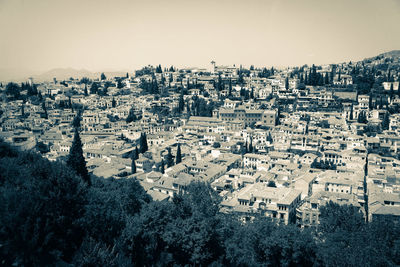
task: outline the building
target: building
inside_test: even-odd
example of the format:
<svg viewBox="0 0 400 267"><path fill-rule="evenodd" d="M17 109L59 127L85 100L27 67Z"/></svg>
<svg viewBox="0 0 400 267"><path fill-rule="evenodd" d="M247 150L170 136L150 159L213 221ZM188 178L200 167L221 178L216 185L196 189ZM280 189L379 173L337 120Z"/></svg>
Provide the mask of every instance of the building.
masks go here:
<svg viewBox="0 0 400 267"><path fill-rule="evenodd" d="M269 187L263 183L254 183L246 186L237 192L237 195L231 199L222 202L222 206L224 207L223 211L230 212L236 212L243 213L246 217L250 214L258 213L277 220L279 222L286 224L295 219L295 213L297 205L300 203L301 197L301 192L295 189L280 187L281 188Z"/></svg>
<svg viewBox="0 0 400 267"><path fill-rule="evenodd" d="M263 126L275 126L278 114L276 110L266 110L252 109L248 109L242 106L234 109L226 109L222 108L217 112L213 114L223 121L229 122L234 121L238 121L243 122L245 127L252 125L257 123Z"/></svg>

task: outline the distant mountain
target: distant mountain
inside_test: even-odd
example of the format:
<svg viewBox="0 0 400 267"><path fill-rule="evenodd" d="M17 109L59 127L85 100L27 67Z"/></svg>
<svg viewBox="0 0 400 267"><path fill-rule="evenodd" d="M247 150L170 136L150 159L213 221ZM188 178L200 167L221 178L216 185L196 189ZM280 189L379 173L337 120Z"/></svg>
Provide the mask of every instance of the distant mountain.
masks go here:
<svg viewBox="0 0 400 267"><path fill-rule="evenodd" d="M34 80L37 81L51 81L54 77L58 80L66 80L71 78L76 78L81 79L79 78L87 77L92 79L100 77L98 75L94 73L84 69L79 70L71 68L57 68L48 71L39 75L37 75L33 76Z"/></svg>
<svg viewBox="0 0 400 267"><path fill-rule="evenodd" d="M7 82L11 81L16 82L22 82L27 80L31 76L39 74L39 73L40 72L22 68L0 68L0 81L3 82Z"/></svg>
<svg viewBox="0 0 400 267"><path fill-rule="evenodd" d="M100 77L101 75L101 73L104 73L107 78L118 77L126 77L126 75L127 71L103 71L105 72L96 72L97 77ZM127 72L131 75L132 75L132 70L131 72Z"/></svg>
<svg viewBox="0 0 400 267"><path fill-rule="evenodd" d="M35 81L51 81L54 77L58 80L67 80L71 78L80 79L84 77L86 77L92 79L99 79L101 75L102 72L92 72L85 69L77 70L78 69L68 68L57 68L48 71L42 74L34 76L33 77ZM107 78L115 77L119 77L126 76L126 72L119 72L113 71L115 72L104 72Z"/></svg>

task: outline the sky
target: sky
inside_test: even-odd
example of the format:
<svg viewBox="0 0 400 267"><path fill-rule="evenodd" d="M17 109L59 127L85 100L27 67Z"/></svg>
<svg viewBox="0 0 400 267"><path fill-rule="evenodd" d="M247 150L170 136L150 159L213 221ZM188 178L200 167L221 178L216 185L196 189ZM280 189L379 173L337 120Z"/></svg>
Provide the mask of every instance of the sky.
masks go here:
<svg viewBox="0 0 400 267"><path fill-rule="evenodd" d="M92 71L132 71L148 64L166 66L210 68L212 59L218 65L269 66L297 66L305 64L325 64L359 60L377 55L383 52L400 49L400 0L248 0L244 1L230 0L141 0L0 0L0 69L46 71L55 68L65 68L86 69Z"/></svg>

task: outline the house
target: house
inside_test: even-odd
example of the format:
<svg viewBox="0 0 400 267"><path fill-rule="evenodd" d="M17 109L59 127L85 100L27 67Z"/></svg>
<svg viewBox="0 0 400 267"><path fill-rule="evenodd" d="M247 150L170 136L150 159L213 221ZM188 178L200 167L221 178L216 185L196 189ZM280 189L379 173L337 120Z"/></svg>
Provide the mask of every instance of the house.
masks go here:
<svg viewBox="0 0 400 267"><path fill-rule="evenodd" d="M296 210L296 224L301 227L307 227L319 225L320 208L326 204L331 201L340 205L352 205L362 211L360 204L359 204L356 196L341 193L321 191L322 192L313 193L312 196L306 197L301 204Z"/></svg>
<svg viewBox="0 0 400 267"><path fill-rule="evenodd" d="M235 196L222 202L223 211L228 212L236 212L243 213L246 215L253 213L258 213L271 218L275 219L279 222L286 224L288 224L290 220L294 219L296 208L301 199L301 192L291 188L283 188L269 187L263 183L257 183L253 184L250 184L239 190Z"/></svg>
<svg viewBox="0 0 400 267"><path fill-rule="evenodd" d="M146 172L144 173L151 172L152 170L152 168L154 164L154 161L153 161L148 158L144 157L143 154L140 154L138 159L135 161L136 165L137 171L142 172Z"/></svg>

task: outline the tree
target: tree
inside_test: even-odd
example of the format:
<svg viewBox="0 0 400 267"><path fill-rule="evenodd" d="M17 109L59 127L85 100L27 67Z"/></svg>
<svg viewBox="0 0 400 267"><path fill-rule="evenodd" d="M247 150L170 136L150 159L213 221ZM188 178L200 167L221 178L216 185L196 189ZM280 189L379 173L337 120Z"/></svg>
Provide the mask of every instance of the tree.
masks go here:
<svg viewBox="0 0 400 267"><path fill-rule="evenodd" d="M179 164L182 160L181 149L180 144L178 144L176 158L176 164Z"/></svg>
<svg viewBox="0 0 400 267"><path fill-rule="evenodd" d="M135 160L139 159L139 151L137 145L135 148L134 154L135 152Z"/></svg>
<svg viewBox="0 0 400 267"><path fill-rule="evenodd" d="M248 151L249 153L253 153L253 141L251 137L250 139L250 143L248 147Z"/></svg>
<svg viewBox="0 0 400 267"><path fill-rule="evenodd" d="M273 143L273 139L271 133L272 132L268 132L267 141L270 142L271 145Z"/></svg>
<svg viewBox="0 0 400 267"><path fill-rule="evenodd" d="M93 82L90 89L90 93L93 94L97 94L98 92L98 90L99 86L97 82Z"/></svg>
<svg viewBox="0 0 400 267"><path fill-rule="evenodd" d="M325 85L328 85L330 83L329 74L327 73L325 73L324 82Z"/></svg>
<svg viewBox="0 0 400 267"><path fill-rule="evenodd" d="M275 181L271 180L269 181L268 182L267 186L270 187L276 187L276 185Z"/></svg>
<svg viewBox="0 0 400 267"><path fill-rule="evenodd" d="M130 154L130 158L133 160L137 160L139 158L137 153L139 153L135 150L137 149L133 150L132 150Z"/></svg>
<svg viewBox="0 0 400 267"><path fill-rule="evenodd" d="M11 82L6 85L6 94L11 96L12 98L17 99L20 97L20 91L21 89L19 85L15 83Z"/></svg>
<svg viewBox="0 0 400 267"><path fill-rule="evenodd" d="M289 79L290 78L286 77L285 82L285 89L288 90L289 88Z"/></svg>
<svg viewBox="0 0 400 267"><path fill-rule="evenodd" d="M166 158L166 163L168 168L174 165L174 161L173 156L171 152L171 148L168 147L167 150L168 152Z"/></svg>
<svg viewBox="0 0 400 267"><path fill-rule="evenodd" d="M229 97L232 96L232 81L230 78L229 80L228 95Z"/></svg>
<svg viewBox="0 0 400 267"><path fill-rule="evenodd" d="M45 100L43 100L42 103L42 109L44 112L44 118L47 119L48 119L48 115L47 110L45 103Z"/></svg>
<svg viewBox="0 0 400 267"><path fill-rule="evenodd" d="M81 117L78 113L74 118L72 124L75 129L80 129L81 123Z"/></svg>
<svg viewBox="0 0 400 267"><path fill-rule="evenodd" d="M244 80L243 75L241 71L239 71L238 84L243 85L244 84Z"/></svg>
<svg viewBox="0 0 400 267"><path fill-rule="evenodd" d="M132 106L131 109L130 108L129 113L126 119L126 122L129 123L130 123L137 120L137 118L135 114L134 108Z"/></svg>
<svg viewBox="0 0 400 267"><path fill-rule="evenodd" d="M158 65L156 68L156 73L162 73L162 69L161 65Z"/></svg>
<svg viewBox="0 0 400 267"><path fill-rule="evenodd" d="M389 94L390 95L390 99L393 99L394 93L393 83L391 83Z"/></svg>
<svg viewBox="0 0 400 267"><path fill-rule="evenodd" d="M106 80L106 77L104 73L101 73L101 80Z"/></svg>
<svg viewBox="0 0 400 267"><path fill-rule="evenodd" d="M140 153L145 153L148 149L147 138L146 133L141 133L140 140L139 139L140 147Z"/></svg>
<svg viewBox="0 0 400 267"><path fill-rule="evenodd" d="M382 130L389 130L390 120L389 116L389 112L385 112L384 117L382 121Z"/></svg>
<svg viewBox="0 0 400 267"><path fill-rule="evenodd" d="M114 97L112 99L112 107L115 108L116 106L116 101Z"/></svg>
<svg viewBox="0 0 400 267"><path fill-rule="evenodd" d="M1 242L0 255L2 267L15 265L24 266L53 266L61 262L70 262L75 252L81 243L84 231L79 221L83 216L87 193L87 189L83 185L81 179L69 168L59 161L51 162L35 153L29 152L22 152L5 147L4 143L0 141L2 149L0 156L0 168L1 172L0 185L0 238Z"/></svg>
<svg viewBox="0 0 400 267"><path fill-rule="evenodd" d="M221 146L222 145L218 142L214 142L213 144L213 148L220 148Z"/></svg>
<svg viewBox="0 0 400 267"><path fill-rule="evenodd" d="M41 142L36 142L35 148L42 154L44 154L50 151L49 146L44 143L40 141Z"/></svg>
<svg viewBox="0 0 400 267"><path fill-rule="evenodd" d="M88 95L87 85L85 83L84 94L85 96L89 96Z"/></svg>
<svg viewBox="0 0 400 267"><path fill-rule="evenodd" d="M183 93L183 89L182 87L181 92L179 98L178 107L179 113L183 113L181 112L184 111L184 102Z"/></svg>
<svg viewBox="0 0 400 267"><path fill-rule="evenodd" d="M160 171L163 175L165 172L165 164L163 158L161 161L160 167Z"/></svg>
<svg viewBox="0 0 400 267"><path fill-rule="evenodd" d="M357 121L359 123L367 123L368 121L366 115L364 111L363 111L359 113Z"/></svg>
<svg viewBox="0 0 400 267"><path fill-rule="evenodd" d="M186 102L186 108L187 114L191 115L191 112L189 100Z"/></svg>
<svg viewBox="0 0 400 267"><path fill-rule="evenodd" d="M81 140L79 134L78 128L75 128L74 140L73 141L67 160L67 165L71 167L90 187L91 184L91 180L88 171L86 167L86 162L83 153Z"/></svg>
<svg viewBox="0 0 400 267"><path fill-rule="evenodd" d="M350 112L349 116L349 120L353 120L354 119L353 116L353 104L351 104Z"/></svg>
<svg viewBox="0 0 400 267"><path fill-rule="evenodd" d="M136 159L132 158L131 167L131 173L134 174L136 173L136 165L135 160Z"/></svg>
<svg viewBox="0 0 400 267"><path fill-rule="evenodd" d="M124 86L121 79L118 79L117 82L117 87L118 89L122 89Z"/></svg>
<svg viewBox="0 0 400 267"><path fill-rule="evenodd" d="M374 251L369 249L365 252L366 246L366 241L365 237L361 237L367 228L362 213L357 207L350 205L340 205L330 201L324 206L320 207L320 212L318 229L323 239L323 241L317 244L319 248L317 257L319 261L322 261L324 266L355 266L359 265L357 258L361 256L361 254L367 255ZM368 261L366 257L362 256L364 260L363 265Z"/></svg>

